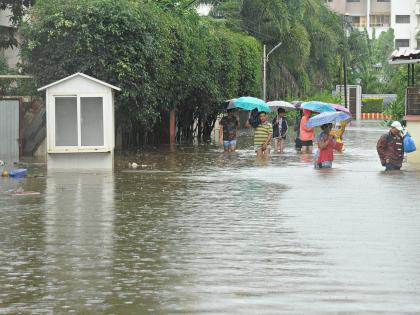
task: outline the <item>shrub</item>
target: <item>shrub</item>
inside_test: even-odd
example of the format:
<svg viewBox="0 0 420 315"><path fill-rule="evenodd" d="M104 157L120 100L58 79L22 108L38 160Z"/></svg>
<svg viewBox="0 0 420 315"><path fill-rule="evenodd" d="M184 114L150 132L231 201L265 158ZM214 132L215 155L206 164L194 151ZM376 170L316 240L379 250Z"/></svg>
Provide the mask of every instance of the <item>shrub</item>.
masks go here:
<svg viewBox="0 0 420 315"><path fill-rule="evenodd" d="M26 70L33 75L39 87L77 72L83 72L120 87L123 92L116 94L116 125L127 134L126 139L135 139L128 145L137 146L136 139L140 139L144 142L163 141L158 131L171 110L176 109L179 139L186 138L190 140L194 131L194 120L208 125L207 135L218 108L223 101L241 95L257 95L260 89L260 44L253 38L243 33L234 33L199 16L191 10L179 15L164 10L151 1L113 0L38 0L31 12L31 21L21 28L22 42L22 55L26 62Z"/></svg>
<svg viewBox="0 0 420 315"><path fill-rule="evenodd" d="M405 114L405 111L404 100L397 100L388 105L384 111L386 115L390 116L390 120L387 122L390 123L393 121L398 121L403 122L403 118Z"/></svg>
<svg viewBox="0 0 420 315"><path fill-rule="evenodd" d="M362 100L362 113L382 113L384 109L383 102L383 98L367 98Z"/></svg>
<svg viewBox="0 0 420 315"><path fill-rule="evenodd" d="M306 101L318 101L335 104L341 104L342 100L338 97L333 95L329 92L328 92L323 91L319 93L312 96L305 97L303 100Z"/></svg>

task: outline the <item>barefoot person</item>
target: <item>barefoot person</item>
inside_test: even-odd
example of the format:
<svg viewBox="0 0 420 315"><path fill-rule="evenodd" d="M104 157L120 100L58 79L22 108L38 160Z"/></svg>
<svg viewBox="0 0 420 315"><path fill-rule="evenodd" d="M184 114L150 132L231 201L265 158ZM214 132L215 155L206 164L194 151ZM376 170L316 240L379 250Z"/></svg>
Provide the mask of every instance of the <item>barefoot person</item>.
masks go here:
<svg viewBox="0 0 420 315"><path fill-rule="evenodd" d="M254 139L254 143L255 151L257 154L257 156L266 156L270 154L270 144L269 146L272 136L272 126L268 123L267 118L267 114L264 112L260 112L259 115L259 125L255 128Z"/></svg>
<svg viewBox="0 0 420 315"><path fill-rule="evenodd" d="M239 120L234 114L235 109L227 109L227 116L225 116L220 120L219 143L221 144L223 143L225 153L226 152L233 153L236 149L236 134L239 127Z"/></svg>
<svg viewBox="0 0 420 315"><path fill-rule="evenodd" d="M286 120L284 116L285 116L285 110L282 108L278 108L278 116L274 117L272 122L273 130L274 145L274 149L276 153L283 153L284 149L286 136L288 129L288 125Z"/></svg>
<svg viewBox="0 0 420 315"><path fill-rule="evenodd" d="M302 153L307 153L312 154L313 146L314 132L314 128L306 128L306 124L310 118L310 116L312 112L308 110L304 109L303 112L303 116L300 123L300 136L299 134L301 145L302 145L301 152Z"/></svg>
<svg viewBox="0 0 420 315"><path fill-rule="evenodd" d="M377 150L382 166L384 166L386 171L401 170L404 154L404 150L403 139L402 134L403 128L400 122L395 121L391 124L391 128L388 133L381 136L377 144Z"/></svg>

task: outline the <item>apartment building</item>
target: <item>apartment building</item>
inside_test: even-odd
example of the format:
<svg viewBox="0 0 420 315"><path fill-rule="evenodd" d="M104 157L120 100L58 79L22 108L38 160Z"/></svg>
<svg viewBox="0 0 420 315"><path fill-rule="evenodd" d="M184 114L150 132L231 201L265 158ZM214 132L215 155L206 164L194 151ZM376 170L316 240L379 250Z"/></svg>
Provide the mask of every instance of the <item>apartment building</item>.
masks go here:
<svg viewBox="0 0 420 315"><path fill-rule="evenodd" d="M0 56L4 56L6 59L10 68L15 68L17 64L19 61L19 52L18 48L14 47L16 48L1 49L0 47ZM8 10L0 10L0 28L7 29L11 28L13 27L10 22L9 18L11 14L12 13Z"/></svg>
<svg viewBox="0 0 420 315"><path fill-rule="evenodd" d="M395 38L395 45L396 49L403 48L417 48L420 43L417 43L417 34L420 30L420 0L326 0L328 6L334 11L342 15L348 15L353 26L362 29L366 28L370 36L375 32L376 36L390 28L394 28Z"/></svg>

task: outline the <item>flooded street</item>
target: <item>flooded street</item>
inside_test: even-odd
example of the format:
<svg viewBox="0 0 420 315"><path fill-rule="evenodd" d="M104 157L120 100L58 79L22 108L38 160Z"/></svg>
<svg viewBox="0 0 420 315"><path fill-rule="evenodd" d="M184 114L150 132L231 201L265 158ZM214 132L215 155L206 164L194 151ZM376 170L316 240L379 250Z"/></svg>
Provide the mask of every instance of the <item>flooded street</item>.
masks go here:
<svg viewBox="0 0 420 315"><path fill-rule="evenodd" d="M376 141L386 129L373 122L353 125L346 134L346 152L337 156L332 170L314 170L311 157L295 154L290 138L285 155L274 155L267 160L257 160L249 145L249 136L242 135L239 139L239 151L234 155L225 155L218 146L181 147L175 152L156 150L133 157L117 157L114 173L48 173L43 165L29 165L29 177L25 179L0 178L0 314L204 314L420 314L420 206L418 201L420 172L405 163L403 172L383 173L376 152ZM42 194L32 196L14 196L13 192L19 187ZM128 171L128 161L145 165L141 169Z"/></svg>

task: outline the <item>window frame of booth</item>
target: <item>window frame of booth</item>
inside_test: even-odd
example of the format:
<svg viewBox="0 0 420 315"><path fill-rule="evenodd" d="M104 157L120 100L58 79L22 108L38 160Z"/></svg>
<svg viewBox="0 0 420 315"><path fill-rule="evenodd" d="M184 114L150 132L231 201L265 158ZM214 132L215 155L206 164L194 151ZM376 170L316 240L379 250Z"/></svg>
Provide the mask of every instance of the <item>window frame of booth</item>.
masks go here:
<svg viewBox="0 0 420 315"><path fill-rule="evenodd" d="M76 93L72 94L66 93L55 93L50 96L49 117L50 115L48 133L49 138L48 153L80 153L103 152L110 152L111 150L108 145L109 142L107 138L106 125L106 106L109 105L108 95L104 93ZM56 98L76 98L77 108L77 145L65 145L61 146L56 144ZM82 146L82 124L81 99L84 98L102 98L102 125L103 145Z"/></svg>

